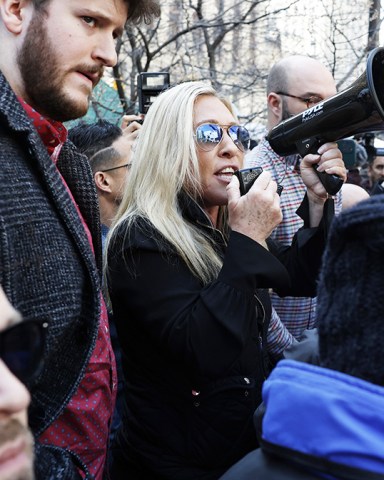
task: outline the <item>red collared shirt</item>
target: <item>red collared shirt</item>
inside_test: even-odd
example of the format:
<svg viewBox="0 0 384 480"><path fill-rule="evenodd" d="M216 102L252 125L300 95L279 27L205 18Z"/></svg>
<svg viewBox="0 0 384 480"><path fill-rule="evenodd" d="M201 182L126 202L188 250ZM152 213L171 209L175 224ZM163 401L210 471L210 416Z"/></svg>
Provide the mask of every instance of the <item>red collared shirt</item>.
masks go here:
<svg viewBox="0 0 384 480"><path fill-rule="evenodd" d="M52 445L67 449L77 454L86 465L96 480L102 479L106 459L110 424L115 404L117 380L115 360L110 339L107 311L101 294L101 315L97 340L84 376L76 392L62 413L43 433L38 440L42 443ZM19 99L34 124L55 164L61 148L67 137L67 131L61 123L44 118L21 99ZM76 207L92 249L93 247L91 234L81 214L63 177L62 179Z"/></svg>

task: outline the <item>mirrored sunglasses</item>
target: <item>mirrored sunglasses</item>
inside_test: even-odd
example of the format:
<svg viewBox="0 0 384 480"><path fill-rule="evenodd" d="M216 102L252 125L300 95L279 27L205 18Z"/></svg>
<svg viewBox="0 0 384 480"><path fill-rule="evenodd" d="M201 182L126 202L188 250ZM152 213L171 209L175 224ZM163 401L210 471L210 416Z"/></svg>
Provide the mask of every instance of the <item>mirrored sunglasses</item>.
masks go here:
<svg viewBox="0 0 384 480"><path fill-rule="evenodd" d="M237 125L223 125L207 123L208 124L199 125L196 129L195 137L198 147L205 151L211 151L222 141L225 130L234 143L242 152L249 148L250 138L249 132L245 127Z"/></svg>
<svg viewBox="0 0 384 480"><path fill-rule="evenodd" d="M0 358L14 375L24 384L30 385L40 372L42 367L46 333L48 326L48 322L41 320L28 320L16 324L8 328L0 333Z"/></svg>

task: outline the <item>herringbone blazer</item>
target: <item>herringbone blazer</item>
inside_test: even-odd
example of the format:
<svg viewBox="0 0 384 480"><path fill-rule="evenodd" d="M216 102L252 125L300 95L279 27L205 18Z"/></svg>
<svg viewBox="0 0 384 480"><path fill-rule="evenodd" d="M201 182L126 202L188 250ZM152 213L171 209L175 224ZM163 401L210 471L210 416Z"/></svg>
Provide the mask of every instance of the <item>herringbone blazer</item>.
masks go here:
<svg viewBox="0 0 384 480"><path fill-rule="evenodd" d="M31 402L29 418L33 433L37 437L60 415L79 385L96 341L100 312L100 276L94 255L75 207L59 173L59 168L92 234L97 263L101 264L101 241L97 197L90 168L85 157L76 153L75 147L70 144L64 145L56 168L36 130L0 71L0 281L11 303L20 311L25 319L37 318L46 320L49 324L44 366L41 374L31 387ZM36 444L36 470L40 479L79 478L74 465L76 458L66 451L51 447L44 447Z"/></svg>

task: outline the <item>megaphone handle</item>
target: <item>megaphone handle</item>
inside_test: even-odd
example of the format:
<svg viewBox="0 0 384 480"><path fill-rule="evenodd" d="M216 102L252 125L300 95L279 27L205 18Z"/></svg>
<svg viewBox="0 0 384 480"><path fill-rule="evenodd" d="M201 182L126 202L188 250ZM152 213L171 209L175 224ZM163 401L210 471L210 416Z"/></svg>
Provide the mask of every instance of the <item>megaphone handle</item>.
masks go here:
<svg viewBox="0 0 384 480"><path fill-rule="evenodd" d="M317 165L312 166L315 170L321 182L328 194L333 196L334 195L340 190L343 184L344 183L342 179L336 175L332 174L328 174L325 172L318 172L317 169Z"/></svg>
<svg viewBox="0 0 384 480"><path fill-rule="evenodd" d="M335 195L341 188L344 182L341 178L336 175L332 174L328 174L324 172L317 172L317 165L312 166L315 170L322 184L329 195ZM326 142L320 140L316 138L310 138L296 142L296 146L299 153L302 157L310 153L316 154L319 147Z"/></svg>

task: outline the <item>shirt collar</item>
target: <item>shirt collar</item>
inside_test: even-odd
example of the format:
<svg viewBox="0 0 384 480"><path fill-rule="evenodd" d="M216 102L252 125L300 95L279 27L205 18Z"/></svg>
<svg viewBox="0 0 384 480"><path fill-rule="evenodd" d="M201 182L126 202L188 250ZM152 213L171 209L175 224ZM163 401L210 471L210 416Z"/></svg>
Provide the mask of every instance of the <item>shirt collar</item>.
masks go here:
<svg viewBox="0 0 384 480"><path fill-rule="evenodd" d="M18 98L21 104L34 125L49 153L52 156L56 148L63 145L67 139L68 132L64 125L60 122L44 117L27 103L26 101L19 97Z"/></svg>

